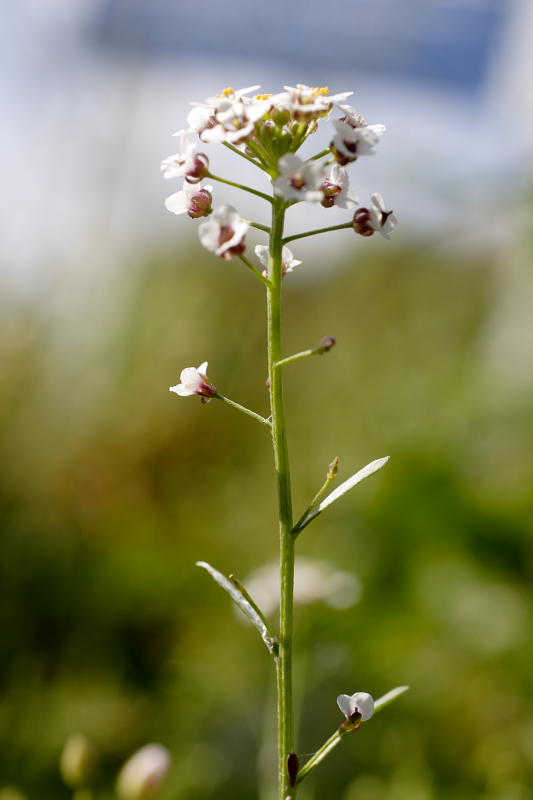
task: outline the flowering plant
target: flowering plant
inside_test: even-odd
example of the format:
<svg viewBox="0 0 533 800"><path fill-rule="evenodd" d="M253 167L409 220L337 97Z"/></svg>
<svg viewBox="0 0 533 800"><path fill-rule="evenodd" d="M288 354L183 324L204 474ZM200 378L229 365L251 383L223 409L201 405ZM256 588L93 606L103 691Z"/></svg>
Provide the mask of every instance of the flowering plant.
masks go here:
<svg viewBox="0 0 533 800"><path fill-rule="evenodd" d="M167 199L166 206L174 214L188 213L191 218L206 217L198 227L200 241L206 249L225 260L239 259L265 285L268 316L268 381L270 413L265 417L222 395L207 375L207 363L182 370L179 383L170 390L181 396L196 395L205 403L212 399L222 400L261 423L271 435L277 483L280 548L279 630L273 631L265 614L243 584L233 575L227 577L205 561L197 562L226 591L259 632L275 664L277 681L278 759L279 800L294 800L301 783L326 757L347 733L360 728L377 712L409 688L399 686L376 700L366 691L340 695L337 702L346 719L302 767L294 741L292 671L295 546L299 534L330 505L365 478L382 468L389 459L376 459L327 494L338 472L338 458L330 464L324 483L298 520L294 521L282 378L285 366L303 358L328 352L335 344L334 337L324 337L319 346L285 357L282 352L282 325L281 306L283 278L301 263L287 247L288 243L308 236L350 228L365 238L377 232L388 239L397 222L379 194L372 195L370 208L358 205L358 199L350 189L347 167L360 157L373 155L385 128L378 124L367 125L360 113L345 102L352 92L331 95L328 89L298 85L276 94L255 94L258 85L237 91L230 89L195 105L187 117L188 129L177 132L181 150L163 161L161 167L164 178L184 177L183 189ZM195 136L202 143L219 143L267 174L272 184L272 195L211 173L208 155L196 151ZM283 233L286 213L290 207L301 202L318 202L325 208L355 209L349 222L287 236ZM199 186L204 179L234 186L261 198L271 206L271 222L269 226L243 218L235 208L226 204L212 209L212 186ZM330 146L305 160L296 153L334 111L341 115L333 121ZM246 237L251 227L268 235L268 245L255 246L258 265L246 257Z"/></svg>

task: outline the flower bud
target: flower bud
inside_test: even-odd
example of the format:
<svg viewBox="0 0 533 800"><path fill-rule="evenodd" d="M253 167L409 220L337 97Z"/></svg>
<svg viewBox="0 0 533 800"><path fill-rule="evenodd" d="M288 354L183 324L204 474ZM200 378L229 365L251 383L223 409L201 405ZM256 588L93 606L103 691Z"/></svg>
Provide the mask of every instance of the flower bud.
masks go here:
<svg viewBox="0 0 533 800"><path fill-rule="evenodd" d="M259 134L262 139L267 142L271 142L276 136L278 132L275 123L271 120L267 120L259 126Z"/></svg>
<svg viewBox="0 0 533 800"><path fill-rule="evenodd" d="M204 179L209 174L209 160L206 154L200 153L194 156L192 160L192 165L185 174L185 180L190 183L197 183Z"/></svg>
<svg viewBox="0 0 533 800"><path fill-rule="evenodd" d="M318 351L320 355L332 349L336 344L336 339L331 336L326 336L322 338Z"/></svg>
<svg viewBox="0 0 533 800"><path fill-rule="evenodd" d="M341 193L342 189L338 184L333 183L330 179L326 178L321 185L321 189L324 195L321 201L321 205L326 208L334 207L335 203L335 198Z"/></svg>
<svg viewBox="0 0 533 800"><path fill-rule="evenodd" d="M95 750L85 735L80 733L76 733L69 736L63 748L60 758L60 770L62 778L66 785L73 789L87 784L93 773L96 759Z"/></svg>
<svg viewBox="0 0 533 800"><path fill-rule="evenodd" d="M208 216L212 211L212 194L206 187L193 194L190 198L189 203L188 214L192 219Z"/></svg>
<svg viewBox="0 0 533 800"><path fill-rule="evenodd" d="M361 207L356 210L353 219L353 225L355 232L363 236L368 237L374 234L375 230L371 223L371 214L369 209Z"/></svg>
<svg viewBox="0 0 533 800"><path fill-rule="evenodd" d="M280 106L274 106L271 112L272 119L277 126L281 128L289 122L290 118L290 113L289 109L278 107Z"/></svg>
<svg viewBox="0 0 533 800"><path fill-rule="evenodd" d="M168 773L170 766L170 757L168 751L160 744L150 744L140 749L125 763L120 772L117 781L117 792L121 800L142 800L155 796L161 787Z"/></svg>

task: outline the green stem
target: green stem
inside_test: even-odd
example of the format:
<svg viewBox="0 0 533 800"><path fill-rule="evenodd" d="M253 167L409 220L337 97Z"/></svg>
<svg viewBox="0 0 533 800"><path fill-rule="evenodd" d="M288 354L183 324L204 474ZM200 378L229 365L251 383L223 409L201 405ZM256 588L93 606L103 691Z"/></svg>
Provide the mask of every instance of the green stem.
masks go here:
<svg viewBox="0 0 533 800"><path fill-rule="evenodd" d="M243 152L233 145L227 142L223 142L224 146L225 146L233 152L238 155L245 159L259 168L264 171L262 164L261 164L253 158L249 156Z"/></svg>
<svg viewBox="0 0 533 800"><path fill-rule="evenodd" d="M324 233L332 231L351 228L353 227L353 224L350 220L350 222L333 226L312 230L307 232L286 237L283 240L283 244L285 245L294 240L304 238L318 234Z"/></svg>
<svg viewBox="0 0 533 800"><path fill-rule="evenodd" d="M306 160L308 161L312 161L317 160L323 157L331 152L329 148L325 149L313 156Z"/></svg>
<svg viewBox="0 0 533 800"><path fill-rule="evenodd" d="M223 401L227 404L251 417L265 425L271 428L271 423L269 419L263 417L255 412L240 404L217 392L217 393L212 396Z"/></svg>
<svg viewBox="0 0 533 800"><path fill-rule="evenodd" d="M314 497L309 505L293 528L292 532L294 537L298 534L303 523L312 512L316 508L323 498L331 485L334 481L337 475L339 460L337 456L330 465L325 481Z"/></svg>
<svg viewBox="0 0 533 800"><path fill-rule="evenodd" d="M244 255L240 254L239 257L240 259L254 275L260 279L267 287L271 286L271 283L269 279L247 259Z"/></svg>
<svg viewBox="0 0 533 800"><path fill-rule="evenodd" d="M214 173L209 172L206 177L211 179L245 191L252 194L257 196L271 203L273 202L272 197L260 191L239 183L226 179L220 177L213 174Z"/></svg>
<svg viewBox="0 0 533 800"><path fill-rule="evenodd" d="M279 512L280 558L280 629L279 652L276 662L277 674L278 764L280 800L295 796L295 787L291 788L286 765L288 755L294 751L292 676L293 601L294 577L294 541L291 535L292 525L292 506L290 476L283 397L282 371L277 364L281 357L282 344L281 337L281 306L283 230L286 205L282 198L275 197L273 202L272 225L269 254L269 277L272 284L267 293L268 317L268 364L274 459L277 481Z"/></svg>
<svg viewBox="0 0 533 800"><path fill-rule="evenodd" d="M253 221L247 220L250 226L267 233L270 235L271 231L270 227L257 223Z"/></svg>
<svg viewBox="0 0 533 800"><path fill-rule="evenodd" d="M348 731L338 728L333 734L306 763L300 770L297 776L296 783L298 784L324 760L329 754L339 743L343 737Z"/></svg>

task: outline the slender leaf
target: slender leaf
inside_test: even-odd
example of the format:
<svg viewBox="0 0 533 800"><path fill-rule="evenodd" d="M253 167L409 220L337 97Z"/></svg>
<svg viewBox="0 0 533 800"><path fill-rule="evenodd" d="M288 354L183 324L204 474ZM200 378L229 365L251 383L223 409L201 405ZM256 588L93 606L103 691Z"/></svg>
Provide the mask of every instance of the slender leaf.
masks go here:
<svg viewBox="0 0 533 800"><path fill-rule="evenodd" d="M401 686L393 689L388 692L376 700L374 706L374 712L378 712L391 703L410 689L410 686Z"/></svg>
<svg viewBox="0 0 533 800"><path fill-rule="evenodd" d="M272 634L266 623L264 616L246 590L243 592L244 587L238 582L233 582L220 572L213 567L208 563L203 561L199 561L195 564L204 569L209 573L216 583L222 587L254 626L256 627L269 651L273 654L277 654L278 642Z"/></svg>
<svg viewBox="0 0 533 800"><path fill-rule="evenodd" d="M326 508L359 483L383 467L389 460L389 456L372 461L341 484L322 500L316 509L309 514L304 520L298 523L293 530L293 534L297 534L302 530Z"/></svg>

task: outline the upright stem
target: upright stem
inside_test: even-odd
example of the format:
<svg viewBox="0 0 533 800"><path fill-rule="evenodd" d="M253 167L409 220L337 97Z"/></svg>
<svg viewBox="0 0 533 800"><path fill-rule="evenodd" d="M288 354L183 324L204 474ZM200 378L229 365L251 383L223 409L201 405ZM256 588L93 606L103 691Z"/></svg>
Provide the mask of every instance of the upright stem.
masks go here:
<svg viewBox="0 0 533 800"><path fill-rule="evenodd" d="M286 207L284 200L276 197L273 202L272 223L269 254L269 275L271 286L267 288L268 308L268 361L273 448L278 490L280 548L280 576L281 580L279 653L276 660L277 683L278 749L279 799L284 800L289 796L295 797L295 787L291 788L286 765L288 756L294 749L293 700L292 693L292 648L294 568L294 541L291 535L292 523L292 509L290 475L283 398L282 371L276 362L280 361L282 352L281 327L282 252L284 219Z"/></svg>

